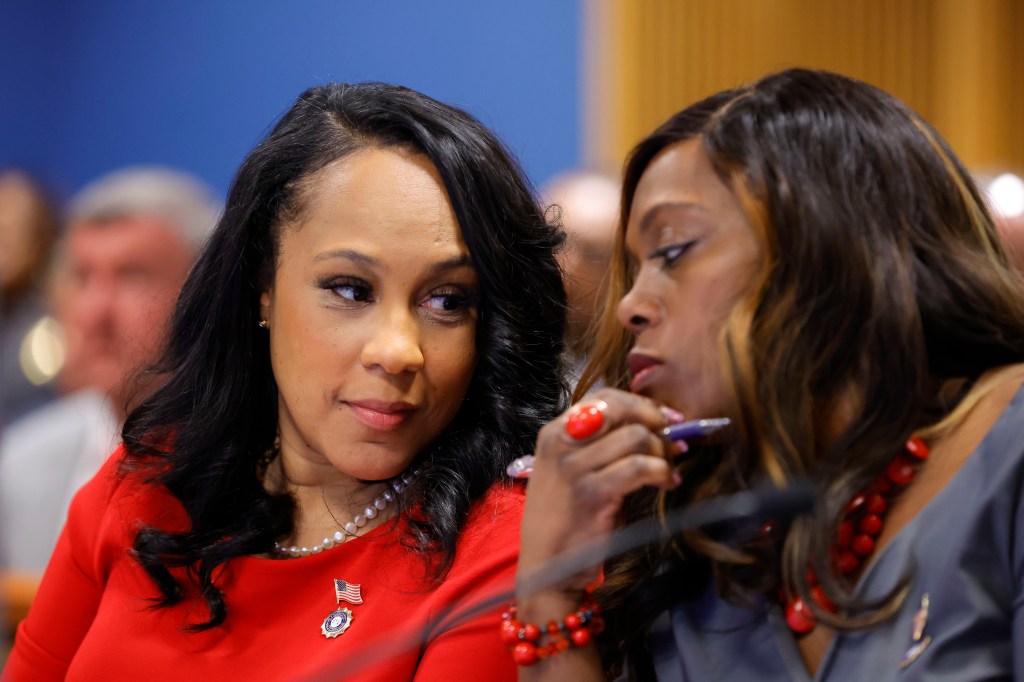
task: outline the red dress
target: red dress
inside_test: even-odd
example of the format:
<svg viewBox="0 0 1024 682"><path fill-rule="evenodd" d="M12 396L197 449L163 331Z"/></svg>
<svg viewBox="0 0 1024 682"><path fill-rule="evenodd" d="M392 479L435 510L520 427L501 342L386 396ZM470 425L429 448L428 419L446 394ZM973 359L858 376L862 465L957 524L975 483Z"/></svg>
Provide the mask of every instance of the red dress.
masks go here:
<svg viewBox="0 0 1024 682"><path fill-rule="evenodd" d="M495 486L474 506L459 541L453 566L443 583L431 583L422 559L403 547L393 524L379 526L361 538L313 556L289 561L247 557L230 560L219 580L229 609L226 622L210 631L189 634L181 626L206 619L205 603L193 594L174 607L154 609L148 600L159 595L154 585L128 551L141 518L163 528L181 527L185 514L169 493L118 475L119 451L74 499L65 528L27 619L21 624L3 676L4 680L257 679L455 680L460 679L516 680L516 669L499 636L499 606L466 619L455 620L452 611L513 585L524 496L522 487ZM324 638L320 625L337 608L334 578L361 585L362 604L340 604L352 612L350 627L334 639Z"/></svg>

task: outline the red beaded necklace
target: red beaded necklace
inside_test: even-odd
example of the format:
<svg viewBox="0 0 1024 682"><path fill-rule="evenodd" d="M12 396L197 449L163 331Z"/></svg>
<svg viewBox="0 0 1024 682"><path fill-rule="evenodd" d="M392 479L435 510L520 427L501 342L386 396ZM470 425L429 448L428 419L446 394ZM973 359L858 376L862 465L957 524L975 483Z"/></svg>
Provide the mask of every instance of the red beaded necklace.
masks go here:
<svg viewBox="0 0 1024 682"><path fill-rule="evenodd" d="M929 449L919 437L911 436L905 444L905 453L898 454L879 477L863 491L855 495L846 506L842 520L838 526L833 547L832 567L837 574L850 576L859 571L875 549L877 539L884 527L885 516L893 498L913 480L919 464L929 457ZM784 607L786 622L793 632L800 635L809 633L816 626L816 618L805 600L799 595L793 596L783 593L780 597ZM811 597L820 607L834 613L837 609L827 598L810 570L808 576Z"/></svg>

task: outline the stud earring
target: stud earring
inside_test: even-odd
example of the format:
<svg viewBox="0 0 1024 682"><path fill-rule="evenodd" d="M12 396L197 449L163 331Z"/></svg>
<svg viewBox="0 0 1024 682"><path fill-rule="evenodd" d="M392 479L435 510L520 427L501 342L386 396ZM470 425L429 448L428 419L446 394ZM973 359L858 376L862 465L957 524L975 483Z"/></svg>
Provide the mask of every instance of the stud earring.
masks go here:
<svg viewBox="0 0 1024 682"><path fill-rule="evenodd" d="M266 319L261 319L258 323L259 328L267 329L268 327L268 323Z"/></svg>

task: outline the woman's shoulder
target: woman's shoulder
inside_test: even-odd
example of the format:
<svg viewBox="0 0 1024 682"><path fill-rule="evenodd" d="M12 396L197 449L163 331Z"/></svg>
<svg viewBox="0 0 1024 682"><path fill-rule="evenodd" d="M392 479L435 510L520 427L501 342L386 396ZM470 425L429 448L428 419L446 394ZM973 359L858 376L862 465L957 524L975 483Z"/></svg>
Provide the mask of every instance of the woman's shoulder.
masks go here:
<svg viewBox="0 0 1024 682"><path fill-rule="evenodd" d="M989 480L994 489L1008 489L1015 494L1019 493L1013 481L1024 479L1024 363L1002 368L988 377L992 384L968 415L964 422L963 434L953 433L950 438L955 441L959 437L965 441L970 458L978 457L983 461L973 469L978 475Z"/></svg>
<svg viewBox="0 0 1024 682"><path fill-rule="evenodd" d="M464 619L464 608L472 609L495 595L511 594L519 555L520 526L525 498L525 487L520 483L498 482L474 503L457 541L455 555L443 582L431 593L430 602L445 605L437 612L445 614L432 631L436 634L447 630ZM489 633L497 621L487 620L486 628Z"/></svg>
<svg viewBox="0 0 1024 682"><path fill-rule="evenodd" d="M520 527L525 501L525 487L522 483L497 482L472 505L457 544L456 564L486 555L496 559L500 557L513 560L517 559Z"/></svg>
<svg viewBox="0 0 1024 682"><path fill-rule="evenodd" d="M954 410L947 425L940 424L923 433L931 451L927 466L922 469L913 487L903 493L907 510L920 510L949 485L956 481L970 480L977 496L984 490L986 498L997 496L1018 476L1024 465L1024 364L998 368L981 377L970 392Z"/></svg>
<svg viewBox="0 0 1024 682"><path fill-rule="evenodd" d="M484 528L499 526L514 525L517 529L520 521L525 503L525 485L520 482L499 481L492 485L483 496L474 503L470 509L466 526L467 530L472 526Z"/></svg>
<svg viewBox="0 0 1024 682"><path fill-rule="evenodd" d="M480 499L475 506L481 508L489 506L494 507L516 507L520 508L525 504L526 490L525 482L518 481L499 481L493 484Z"/></svg>
<svg viewBox="0 0 1024 682"><path fill-rule="evenodd" d="M137 529L140 523L164 526L176 526L180 524L180 515L173 499L163 488L151 480L152 473L129 456L123 444L116 448L89 482L84 485L75 496L69 515L91 518L105 518L114 526L110 529L130 530Z"/></svg>
<svg viewBox="0 0 1024 682"><path fill-rule="evenodd" d="M1002 440L1008 437L1013 440L1024 431L1024 389L1024 364L1016 364L999 368L988 373L979 379L974 390L954 412L963 409L965 414L959 422L940 436L936 445L940 448L948 445L951 449L960 451L965 457L992 439Z"/></svg>
<svg viewBox="0 0 1024 682"><path fill-rule="evenodd" d="M980 401L980 404L991 403L992 409L998 412L1008 409L1024 410L1024 405L1020 405L1021 401L1017 396L1024 382L1024 363L1018 363L997 368L984 376L981 381L990 383L991 387Z"/></svg>
<svg viewBox="0 0 1024 682"><path fill-rule="evenodd" d="M89 481L78 492L75 502L80 505L84 502L102 502L104 506L117 497L127 494L133 486L133 482L126 472L124 465L126 454L122 443L111 453Z"/></svg>

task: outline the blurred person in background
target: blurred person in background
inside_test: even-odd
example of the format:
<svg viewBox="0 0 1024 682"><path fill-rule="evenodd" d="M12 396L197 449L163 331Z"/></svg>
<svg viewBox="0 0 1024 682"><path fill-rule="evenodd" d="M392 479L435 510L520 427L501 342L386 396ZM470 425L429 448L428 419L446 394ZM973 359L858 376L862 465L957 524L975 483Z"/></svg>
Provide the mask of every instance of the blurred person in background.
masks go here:
<svg viewBox="0 0 1024 682"><path fill-rule="evenodd" d="M8 423L55 397L51 373L38 356L44 352L52 319L47 315L44 295L46 272L58 230L58 221L52 201L40 184L19 169L0 170L0 435ZM0 590L0 630L8 620L4 591ZM5 658L6 642L0 641L0 666ZM6 550L0 541L0 567L5 563L4 554ZM0 524L0 536L5 532ZM24 610L14 604L19 613Z"/></svg>
<svg viewBox="0 0 1024 682"><path fill-rule="evenodd" d="M138 167L116 171L87 186L71 201L66 232L59 246L50 282L53 311L66 339L66 358L56 381L63 397L27 414L7 427L0 438L0 544L4 561L2 581L14 622L24 615L61 530L72 496L100 467L114 447L120 425L133 398L128 378L156 357L179 290L218 214L211 191L196 178L164 168Z"/></svg>
<svg viewBox="0 0 1024 682"><path fill-rule="evenodd" d="M996 224L1012 262L1016 268L1024 272L1024 212L1013 216L996 216Z"/></svg>
<svg viewBox="0 0 1024 682"><path fill-rule="evenodd" d="M553 215L566 233L566 242L558 252L559 264L562 270L567 295L568 311L565 344L571 385L575 385L586 362L593 337L592 325L600 315L604 300L602 284L611 258L619 209L620 192L619 183L608 176L589 171L571 171L554 177L542 191L543 200L555 210Z"/></svg>
<svg viewBox="0 0 1024 682"><path fill-rule="evenodd" d="M979 174L975 176L980 186L985 189L994 220L1008 254L1015 267L1024 272L1024 179L1018 174L1010 172L998 173L1000 174L985 175Z"/></svg>
<svg viewBox="0 0 1024 682"><path fill-rule="evenodd" d="M23 172L11 169L0 172L0 373L0 428L55 397L55 392L47 380L53 377L33 362L32 343L47 313L43 293L46 272L58 230L58 221L51 201L40 185Z"/></svg>

